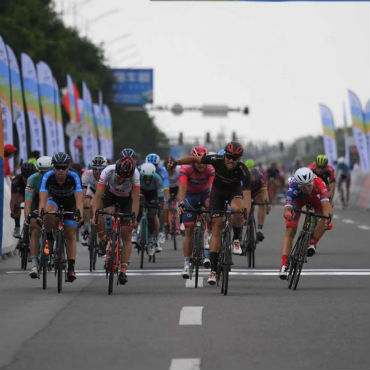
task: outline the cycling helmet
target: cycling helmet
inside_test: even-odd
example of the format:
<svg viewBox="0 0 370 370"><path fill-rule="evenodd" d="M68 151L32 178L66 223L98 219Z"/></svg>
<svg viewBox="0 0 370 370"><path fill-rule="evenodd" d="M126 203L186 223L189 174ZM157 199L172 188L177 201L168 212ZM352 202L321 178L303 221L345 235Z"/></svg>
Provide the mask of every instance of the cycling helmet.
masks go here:
<svg viewBox="0 0 370 370"><path fill-rule="evenodd" d="M156 174L156 169L154 165L151 163L143 163L140 168L140 172L142 176L154 176L155 172Z"/></svg>
<svg viewBox="0 0 370 370"><path fill-rule="evenodd" d="M54 154L52 158L52 163L53 165L60 164L70 164L71 160L71 158L67 153L61 152L57 152L59 153Z"/></svg>
<svg viewBox="0 0 370 370"><path fill-rule="evenodd" d="M338 164L344 164L345 162L345 161L344 157L339 157L337 161Z"/></svg>
<svg viewBox="0 0 370 370"><path fill-rule="evenodd" d="M158 155L154 153L151 153L146 156L146 160L144 160L148 163L151 163L155 165L156 167L159 164L160 160L160 159L159 155Z"/></svg>
<svg viewBox="0 0 370 370"><path fill-rule="evenodd" d="M92 160L91 162L91 166L93 169L95 168L102 169L100 168L105 168L108 164L107 159L104 157L100 155L96 155Z"/></svg>
<svg viewBox="0 0 370 370"><path fill-rule="evenodd" d="M295 182L295 177L293 176L289 176L287 180L287 185L290 186L293 182L294 180Z"/></svg>
<svg viewBox="0 0 370 370"><path fill-rule="evenodd" d="M234 141L227 143L224 149L225 150L225 154L229 154L235 156L242 156L243 152L243 146L239 143Z"/></svg>
<svg viewBox="0 0 370 370"><path fill-rule="evenodd" d="M41 171L47 171L51 169L52 167L52 158L49 156L42 156L37 159L37 169Z"/></svg>
<svg viewBox="0 0 370 370"><path fill-rule="evenodd" d="M247 168L251 168L255 167L255 161L252 159L247 159L244 163Z"/></svg>
<svg viewBox="0 0 370 370"><path fill-rule="evenodd" d="M324 168L326 167L328 163L328 159L325 155L321 154L319 154L318 156L317 154L316 160L316 164L318 168Z"/></svg>
<svg viewBox="0 0 370 370"><path fill-rule="evenodd" d="M21 167L21 173L23 177L27 178L37 171L35 166L31 163L23 163Z"/></svg>
<svg viewBox="0 0 370 370"><path fill-rule="evenodd" d="M207 155L208 152L206 148L200 146L196 146L192 148L190 152L191 156L199 157L203 157L203 156Z"/></svg>
<svg viewBox="0 0 370 370"><path fill-rule="evenodd" d="M136 152L131 148L124 148L123 150L122 148L121 154L121 158L125 157L129 156L127 157L133 157L131 158L136 159L137 157Z"/></svg>
<svg viewBox="0 0 370 370"><path fill-rule="evenodd" d="M225 150L224 149L220 149L222 150L219 150L218 154L220 155L224 155L225 154Z"/></svg>
<svg viewBox="0 0 370 370"><path fill-rule="evenodd" d="M135 169L135 165L133 159L130 157L125 157L118 160L117 159L115 170L116 174L117 174L121 177L131 177L134 173Z"/></svg>
<svg viewBox="0 0 370 370"><path fill-rule="evenodd" d="M305 185L312 184L313 182L314 175L311 169L310 169L306 167L302 167L302 168L297 169L294 175L295 180L297 181L298 185Z"/></svg>

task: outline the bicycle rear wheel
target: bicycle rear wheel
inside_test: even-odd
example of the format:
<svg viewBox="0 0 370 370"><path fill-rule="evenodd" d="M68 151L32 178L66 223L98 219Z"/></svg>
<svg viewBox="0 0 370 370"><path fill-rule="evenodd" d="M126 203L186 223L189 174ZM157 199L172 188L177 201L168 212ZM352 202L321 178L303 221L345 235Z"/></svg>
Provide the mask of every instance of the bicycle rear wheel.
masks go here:
<svg viewBox="0 0 370 370"><path fill-rule="evenodd" d="M142 217L140 227L140 232L138 238L138 243L140 250L140 268L143 269L144 259L145 250L147 243L147 238L148 240L147 233L148 232L147 225L147 220L143 215Z"/></svg>
<svg viewBox="0 0 370 370"><path fill-rule="evenodd" d="M222 288L222 293L227 296L228 292L229 275L231 264L231 247L230 249L231 241L231 237L230 232L231 231L227 230L224 235L222 246L224 252L223 256L222 275L223 280L222 284L223 290Z"/></svg>
<svg viewBox="0 0 370 370"><path fill-rule="evenodd" d="M199 287L198 286L199 274L199 267L201 263L201 252L203 248L202 238L203 238L202 230L198 227L196 227L194 231L194 241L193 254L195 269L195 288Z"/></svg>
<svg viewBox="0 0 370 370"><path fill-rule="evenodd" d="M177 246L176 233L176 217L177 217L174 212L172 215L172 229L171 231L173 239L174 245L174 250L177 250Z"/></svg>
<svg viewBox="0 0 370 370"><path fill-rule="evenodd" d="M57 290L59 294L62 290L62 286L63 268L63 259L64 239L62 234L58 229L57 234L56 243L57 273Z"/></svg>
<svg viewBox="0 0 370 370"><path fill-rule="evenodd" d="M110 252L108 268L109 273L108 286L108 295L112 294L113 289L114 275L114 266L116 262L115 260L116 258L116 237L115 233L112 233L111 245Z"/></svg>
<svg viewBox="0 0 370 370"><path fill-rule="evenodd" d="M97 237L96 230L95 226L92 225L91 228L91 232L89 246L88 245L89 251L89 267L91 273L94 269L95 270L97 247Z"/></svg>
<svg viewBox="0 0 370 370"><path fill-rule="evenodd" d="M27 270L28 256L28 247L22 243L21 244L21 267L23 270Z"/></svg>

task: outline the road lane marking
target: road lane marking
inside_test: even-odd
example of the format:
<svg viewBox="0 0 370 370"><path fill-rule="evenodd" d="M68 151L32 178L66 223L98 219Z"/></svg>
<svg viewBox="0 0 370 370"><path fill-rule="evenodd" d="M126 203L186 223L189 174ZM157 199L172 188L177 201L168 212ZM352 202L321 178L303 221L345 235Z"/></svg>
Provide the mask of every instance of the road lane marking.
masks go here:
<svg viewBox="0 0 370 370"><path fill-rule="evenodd" d="M201 361L200 358L179 358L177 359L172 359L171 362L169 370L200 370Z"/></svg>
<svg viewBox="0 0 370 370"><path fill-rule="evenodd" d="M350 219L343 219L342 222L348 224L353 224L356 222Z"/></svg>
<svg viewBox="0 0 370 370"><path fill-rule="evenodd" d="M366 225L359 225L358 228L364 230L370 230L370 227Z"/></svg>
<svg viewBox="0 0 370 370"><path fill-rule="evenodd" d="M183 306L180 312L179 325L202 325L202 318L203 306Z"/></svg>
<svg viewBox="0 0 370 370"><path fill-rule="evenodd" d="M337 276L370 276L370 269L307 269L302 269L302 274L314 276L316 275ZM180 269L173 271L163 270L157 269L159 270L131 270L127 271L127 275L132 276L158 276L160 277L165 276L176 276L180 278L182 270ZM232 269L230 275L251 276L274 276L278 275L278 269ZM106 275L105 270L97 270L94 272L90 272L87 270L77 270L76 272L79 277L105 277ZM13 271L7 271L6 274L22 275L29 274L29 271L19 270L15 270ZM205 277L209 275L209 270L201 269L198 274ZM49 274L55 274L52 270Z"/></svg>
<svg viewBox="0 0 370 370"><path fill-rule="evenodd" d="M185 287L188 288L195 288L195 277L191 279L186 279L185 283ZM203 288L203 278L199 277L198 280L198 288Z"/></svg>

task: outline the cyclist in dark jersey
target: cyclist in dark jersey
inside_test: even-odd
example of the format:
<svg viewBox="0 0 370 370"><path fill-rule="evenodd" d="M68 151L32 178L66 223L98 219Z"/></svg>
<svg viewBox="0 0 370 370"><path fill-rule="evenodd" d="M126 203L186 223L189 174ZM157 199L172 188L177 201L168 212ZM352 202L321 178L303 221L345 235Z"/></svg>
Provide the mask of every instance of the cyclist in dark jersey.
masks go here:
<svg viewBox="0 0 370 370"><path fill-rule="evenodd" d="M10 206L11 216L15 222L15 227L13 232L13 236L19 238L20 236L20 222L21 210L18 208L24 200L25 194L25 190L27 182L28 177L37 171L35 166L31 163L24 163L21 168L21 174L16 175L12 180L11 185L11 195Z"/></svg>
<svg viewBox="0 0 370 370"><path fill-rule="evenodd" d="M30 252L32 267L31 265L30 277L34 279L38 277L38 256L39 250L40 226L37 222L39 201L39 191L43 175L52 168L52 158L47 156L41 156L36 161L38 172L30 176L27 181L27 185L25 191L25 200L24 213L25 223L29 222L31 234L30 245Z"/></svg>
<svg viewBox="0 0 370 370"><path fill-rule="evenodd" d="M240 160L243 153L243 146L237 142L230 142L225 147L225 151L224 155L209 155L201 157L188 156L168 164L170 168L177 165L198 163L205 164L211 164L215 169L215 177L212 188L210 198L210 209L213 210L212 215L212 236L210 242L210 250L211 272L208 278L208 283L213 286L216 282L216 270L220 245L223 219L217 211L225 208L225 202L228 202L233 211L246 211L246 215L250 213L251 199L250 174L246 166ZM242 230L243 216L235 213L232 218L232 224L234 229L233 244L233 253L239 255L242 253L240 243Z"/></svg>
<svg viewBox="0 0 370 370"><path fill-rule="evenodd" d="M71 159L69 155L60 151L52 157L52 162L54 169L45 173L43 177L40 189L39 214L43 208L46 212L51 211L56 211L62 207L66 211L73 211L78 210L81 216L83 215L83 193L80 178L76 172L70 170ZM65 235L67 248L68 267L67 280L72 283L76 278L75 268L74 270L76 255L76 234L78 224L72 216L66 215L64 219ZM52 215L47 215L44 217L45 227L49 241L49 245L53 245L52 230L55 226L56 218Z"/></svg>

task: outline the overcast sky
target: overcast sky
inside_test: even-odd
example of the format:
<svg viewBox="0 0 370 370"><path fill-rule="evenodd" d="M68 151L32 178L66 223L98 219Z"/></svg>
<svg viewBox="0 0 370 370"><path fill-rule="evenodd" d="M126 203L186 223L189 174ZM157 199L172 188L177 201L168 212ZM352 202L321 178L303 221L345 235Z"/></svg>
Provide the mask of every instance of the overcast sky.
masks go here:
<svg viewBox="0 0 370 370"><path fill-rule="evenodd" d="M271 143L281 140L291 142L300 136L322 134L318 103L325 103L333 110L336 126L342 126L342 103L348 100L347 93L348 88L356 92L364 105L369 96L369 42L369 6L368 2L328 3L307 2L269 3L229 2L192 2L132 0L54 0L58 11L64 10L63 18L67 25L75 25L95 43L104 42L108 63L113 67L149 67L154 69L154 100L156 104L171 104L179 102L184 105L227 104L234 107L247 105L250 109L250 115L233 114L226 118L204 118L198 113L190 113L177 117L169 113L155 113L155 123L170 136L177 136L181 130L185 136L204 135L207 130L215 135L222 130L228 135L234 130L242 137L254 140L265 140ZM112 41L122 36L119 41Z"/></svg>

